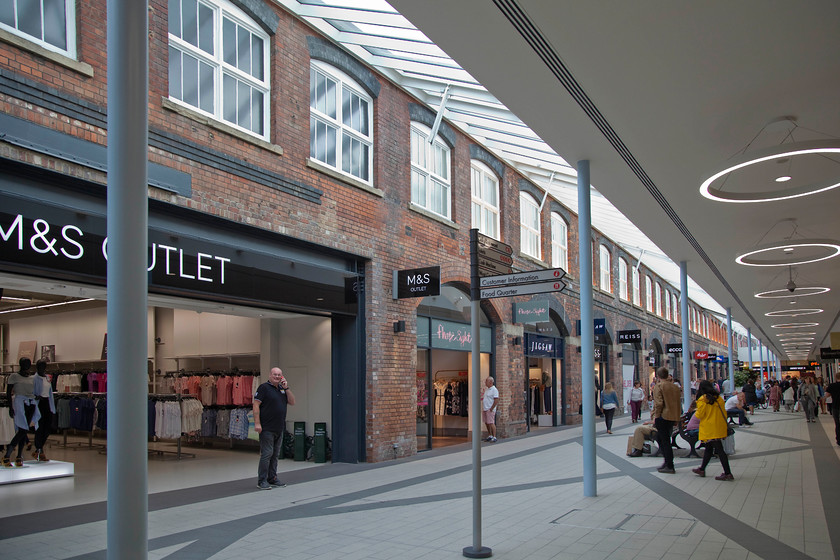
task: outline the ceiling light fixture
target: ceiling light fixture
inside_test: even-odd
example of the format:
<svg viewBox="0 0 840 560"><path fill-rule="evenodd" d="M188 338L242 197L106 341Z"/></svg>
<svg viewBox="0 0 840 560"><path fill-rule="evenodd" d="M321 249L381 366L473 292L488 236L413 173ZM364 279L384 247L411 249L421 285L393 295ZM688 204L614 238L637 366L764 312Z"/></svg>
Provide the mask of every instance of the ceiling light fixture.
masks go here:
<svg viewBox="0 0 840 560"><path fill-rule="evenodd" d="M735 159L735 163L712 175L702 183L699 190L702 196L712 200L735 203L751 203L784 200L818 193L833 189L840 185L837 181L837 175L826 181L820 181L810 184L790 187L786 189L747 193L743 192L726 192L713 186L719 179L724 178L719 187L724 185L729 175L738 170L783 158L795 158L803 156L840 153L840 141L833 139L831 140L817 140L784 144L749 153L743 154Z"/></svg>
<svg viewBox="0 0 840 560"><path fill-rule="evenodd" d="M829 287L797 287L792 281L787 284L786 289L771 290L755 294L755 298L784 298L791 297L791 293L796 297L802 297L821 294L831 291Z"/></svg>
<svg viewBox="0 0 840 560"><path fill-rule="evenodd" d="M793 242L788 241L780 244L775 244L750 251L737 257L735 262L747 266L789 266L806 264L829 259L840 255L840 243L834 240L818 239L807 239ZM808 248L800 258L803 260L795 261L790 258L788 248ZM771 253L781 251L787 256L780 258L774 258ZM791 283L787 287L790 292ZM795 289L795 284L791 287Z"/></svg>
<svg viewBox="0 0 840 560"><path fill-rule="evenodd" d="M2 296L0 299L10 301L18 301L25 302L32 301L31 298L23 298L8 296Z"/></svg>
<svg viewBox="0 0 840 560"><path fill-rule="evenodd" d="M772 328L789 329L804 327L808 327L819 326L819 323L813 322L800 322L798 323L783 323L779 324L771 325Z"/></svg>
<svg viewBox="0 0 840 560"><path fill-rule="evenodd" d="M92 298L88 298L86 299L76 300L36 306L20 308L2 311L0 311L0 314L4 314L49 308L66 305L86 302L95 300Z"/></svg>
<svg viewBox="0 0 840 560"><path fill-rule="evenodd" d="M765 316L772 317L794 317L802 315L806 315L822 313L825 310L821 309L792 309L790 310L786 310L774 311L766 313L765 312Z"/></svg>
<svg viewBox="0 0 840 560"><path fill-rule="evenodd" d="M791 177L789 176L780 176L775 179L775 182L780 182L778 183L785 182L791 180Z"/></svg>

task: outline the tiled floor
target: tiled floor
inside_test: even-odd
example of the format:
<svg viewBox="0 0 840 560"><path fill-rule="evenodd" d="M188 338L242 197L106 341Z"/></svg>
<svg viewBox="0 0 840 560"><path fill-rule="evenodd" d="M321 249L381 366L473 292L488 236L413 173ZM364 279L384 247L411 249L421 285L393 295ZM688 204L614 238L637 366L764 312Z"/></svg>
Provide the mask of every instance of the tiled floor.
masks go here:
<svg viewBox="0 0 840 560"><path fill-rule="evenodd" d="M705 479L690 473L700 460L678 458L676 475L657 474L658 459L625 457L627 437L635 426L625 418L617 419L613 435L605 435L602 422L597 425L597 497L583 497L581 428L577 427L541 431L536 435L483 445L481 545L492 548L492 558L513 559L635 560L674 559L840 559L840 536L828 534L840 527L840 448L835 444L832 418L821 415L817 424L806 424L802 415L761 411L753 417L757 425L736 431L737 453L731 458L735 482L714 481L720 465L714 460ZM266 492L255 489L256 456L251 452L198 450L196 459L150 461L149 559L289 558L294 559L462 559L462 548L474 546L471 451L468 446L457 446L404 460L374 465L320 465L282 461L287 487ZM76 478L0 486L0 555L4 560L28 559L104 558L106 544L104 458L95 451L54 451L53 457L76 462Z"/></svg>

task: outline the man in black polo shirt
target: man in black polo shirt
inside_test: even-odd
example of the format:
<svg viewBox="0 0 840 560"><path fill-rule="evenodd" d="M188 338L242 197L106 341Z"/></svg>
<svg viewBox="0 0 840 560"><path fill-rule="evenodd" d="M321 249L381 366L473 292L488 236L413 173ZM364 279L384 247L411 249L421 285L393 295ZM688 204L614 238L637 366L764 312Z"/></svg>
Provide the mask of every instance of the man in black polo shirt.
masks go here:
<svg viewBox="0 0 840 560"><path fill-rule="evenodd" d="M268 382L263 383L257 388L253 400L253 411L255 430L259 435L260 447L260 457L258 469L258 488L265 490L286 485L277 478L277 466L278 458L282 448L282 439L285 426L287 405L291 406L295 404L295 399L280 368L275 367L271 369Z"/></svg>
<svg viewBox="0 0 840 560"><path fill-rule="evenodd" d="M840 445L840 381L835 381L827 386L824 391L832 396L831 412L835 425L835 436L837 445Z"/></svg>

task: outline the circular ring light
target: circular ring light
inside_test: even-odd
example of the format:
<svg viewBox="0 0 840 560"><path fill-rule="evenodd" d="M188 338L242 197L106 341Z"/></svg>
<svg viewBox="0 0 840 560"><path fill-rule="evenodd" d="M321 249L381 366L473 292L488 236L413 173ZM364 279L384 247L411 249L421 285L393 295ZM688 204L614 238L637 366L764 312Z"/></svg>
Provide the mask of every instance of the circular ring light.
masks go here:
<svg viewBox="0 0 840 560"><path fill-rule="evenodd" d="M821 261L840 255L840 243L832 240L820 239L808 239L762 247L738 256L735 262L748 266L793 266ZM786 251L786 249L797 249L808 248L807 254L801 257L793 255L795 251ZM773 251L782 253L777 256L772 256ZM767 256L768 252L772 254Z"/></svg>
<svg viewBox="0 0 840 560"><path fill-rule="evenodd" d="M804 327L808 327L819 326L819 323L813 322L801 322L799 323L783 323L779 324L771 325L772 328L788 329Z"/></svg>
<svg viewBox="0 0 840 560"><path fill-rule="evenodd" d="M815 338L813 337L794 337L792 338L781 339L778 341L782 343L797 342L802 342L815 340Z"/></svg>
<svg viewBox="0 0 840 560"><path fill-rule="evenodd" d="M816 333L814 332L807 332L795 333L791 332L789 333L780 333L775 336L780 337L792 337L810 335L816 335Z"/></svg>
<svg viewBox="0 0 840 560"><path fill-rule="evenodd" d="M830 291L830 288L826 287L796 287L793 292L787 289L772 290L759 293L754 296L757 298L778 298L803 297L822 294ZM773 294L780 294L778 295L771 295Z"/></svg>
<svg viewBox="0 0 840 560"><path fill-rule="evenodd" d="M815 314L821 313L825 310L821 309L794 309L790 310L785 310L769 312L765 314L765 316L772 317L798 317L796 316Z"/></svg>
<svg viewBox="0 0 840 560"><path fill-rule="evenodd" d="M740 169L783 158L821 154L840 153L840 147L837 140L814 140L816 141L799 142L784 144L742 155L734 160L728 167L712 175L702 183L699 190L702 196L716 201L736 203L751 203L783 200L820 193L840 186L837 176L829 180L775 190L747 193L725 192L712 186L717 180ZM783 185L788 181L783 181L776 184Z"/></svg>

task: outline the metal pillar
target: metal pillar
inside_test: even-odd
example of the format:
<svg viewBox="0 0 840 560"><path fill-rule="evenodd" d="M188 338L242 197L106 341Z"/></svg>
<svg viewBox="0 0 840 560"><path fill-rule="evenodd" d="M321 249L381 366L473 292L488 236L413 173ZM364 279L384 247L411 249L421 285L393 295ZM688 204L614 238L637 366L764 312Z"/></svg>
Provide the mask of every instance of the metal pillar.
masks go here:
<svg viewBox="0 0 840 560"><path fill-rule="evenodd" d="M752 347L753 349L752 342L753 340L751 334L751 328L748 328L748 363L749 361L748 369L752 372L753 362ZM733 391L734 393L734 386Z"/></svg>
<svg viewBox="0 0 840 560"><path fill-rule="evenodd" d="M590 172L588 160L577 161L578 181L578 225L581 332L581 380L582 394L583 464L584 496L589 497L597 496L597 486L595 424L594 344L594 326L592 274L591 223Z"/></svg>
<svg viewBox="0 0 840 560"><path fill-rule="evenodd" d="M148 228L147 161L148 139L148 2L107 1L108 98L107 197L108 262L107 267L107 351L109 412L107 438L107 558L111 560L147 559L148 507L147 428L147 292Z"/></svg>
<svg viewBox="0 0 840 560"><path fill-rule="evenodd" d="M764 376L764 369L765 365L764 354L764 350L763 343L758 339L759 363L759 378L760 382L763 382Z"/></svg>
<svg viewBox="0 0 840 560"><path fill-rule="evenodd" d="M478 229L470 229L471 261L471 356L472 372L470 385L473 479L472 483L473 491L473 545L462 549L463 556L469 558L487 558L492 556L492 549L481 545L482 534L481 485L481 416L482 406L480 396L481 370L480 351L480 296L477 251Z"/></svg>
<svg viewBox="0 0 840 560"><path fill-rule="evenodd" d="M727 315L728 343L728 373L730 394L734 392L734 370L733 355L735 340L734 334L732 330L732 325L731 308L726 308Z"/></svg>
<svg viewBox="0 0 840 560"><path fill-rule="evenodd" d="M681 314L683 318L681 322L682 344L682 354L683 376L682 382L683 394L683 404L684 410L688 410L689 405L691 401L690 380L690 362L689 343L688 298L687 263L681 260L680 264Z"/></svg>

